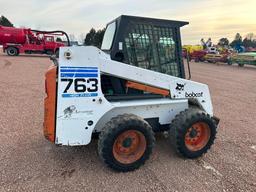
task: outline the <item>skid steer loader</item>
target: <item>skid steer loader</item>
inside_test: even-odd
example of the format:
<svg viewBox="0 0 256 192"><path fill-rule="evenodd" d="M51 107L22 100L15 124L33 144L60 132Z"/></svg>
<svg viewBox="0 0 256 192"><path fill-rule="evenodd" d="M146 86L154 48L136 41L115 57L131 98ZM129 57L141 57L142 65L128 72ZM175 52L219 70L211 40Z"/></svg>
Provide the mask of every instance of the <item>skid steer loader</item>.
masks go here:
<svg viewBox="0 0 256 192"><path fill-rule="evenodd" d="M101 49L92 46L66 47L60 48L59 59L53 58L54 65L50 67L45 76L46 96L45 101L44 134L48 140L58 145L76 146L89 144L93 135L99 134L98 145L98 153L101 159L110 167L118 171L129 171L139 168L149 158L155 143L154 132L164 131L168 130L178 152L186 158L195 158L200 156L210 148L214 141L219 119L213 115L213 110L208 86L204 84L185 79L180 33L180 27L189 23L183 22L122 15L108 24L105 33Z"/></svg>

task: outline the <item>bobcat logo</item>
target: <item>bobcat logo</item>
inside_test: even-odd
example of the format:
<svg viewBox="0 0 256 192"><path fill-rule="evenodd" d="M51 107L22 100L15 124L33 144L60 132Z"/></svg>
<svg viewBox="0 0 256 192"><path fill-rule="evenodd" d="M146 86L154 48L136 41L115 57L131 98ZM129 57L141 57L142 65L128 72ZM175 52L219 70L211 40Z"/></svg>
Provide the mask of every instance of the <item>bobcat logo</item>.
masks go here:
<svg viewBox="0 0 256 192"><path fill-rule="evenodd" d="M177 84L176 89L178 91L184 91L184 86L187 84L183 84L175 83Z"/></svg>

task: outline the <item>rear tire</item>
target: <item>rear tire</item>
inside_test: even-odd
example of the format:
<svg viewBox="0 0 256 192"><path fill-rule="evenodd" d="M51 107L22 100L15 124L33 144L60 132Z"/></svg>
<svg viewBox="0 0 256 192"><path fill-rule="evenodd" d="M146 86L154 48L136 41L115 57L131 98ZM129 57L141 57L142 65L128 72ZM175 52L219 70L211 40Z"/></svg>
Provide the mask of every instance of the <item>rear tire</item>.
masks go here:
<svg viewBox="0 0 256 192"><path fill-rule="evenodd" d="M135 115L131 114L124 114L113 118L108 122L102 130L99 137L98 146L98 151L99 155L103 162L107 164L111 168L117 171L125 172L134 170L138 168L145 163L151 154L155 141L154 134L150 125L143 119Z"/></svg>
<svg viewBox="0 0 256 192"><path fill-rule="evenodd" d="M45 53L47 54L45 55L53 55L55 53L51 50L47 50Z"/></svg>
<svg viewBox="0 0 256 192"><path fill-rule="evenodd" d="M16 56L20 53L18 53L18 49L14 47L8 47L6 50L7 54L10 56Z"/></svg>
<svg viewBox="0 0 256 192"><path fill-rule="evenodd" d="M177 152L183 156L187 158L195 158L199 157L208 151L214 142L216 136L217 130L216 132L217 126L215 120L211 118L209 114L196 108L190 108L178 114L172 122L170 126L170 131L174 131L174 134L170 133L170 135L173 135L174 143Z"/></svg>
<svg viewBox="0 0 256 192"><path fill-rule="evenodd" d="M59 58L59 49L55 51L55 54L56 58Z"/></svg>

